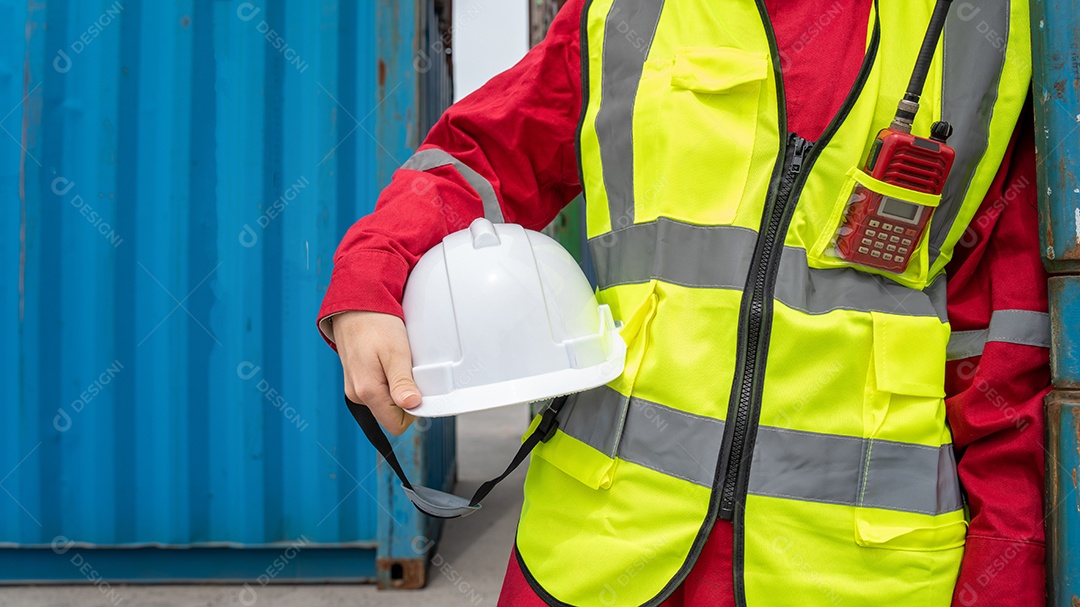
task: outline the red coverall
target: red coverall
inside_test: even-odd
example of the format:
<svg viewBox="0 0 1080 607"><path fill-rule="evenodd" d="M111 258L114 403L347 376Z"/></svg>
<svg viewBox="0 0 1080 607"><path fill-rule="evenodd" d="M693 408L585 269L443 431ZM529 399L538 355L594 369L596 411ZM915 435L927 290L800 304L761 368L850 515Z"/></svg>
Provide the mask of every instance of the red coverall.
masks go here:
<svg viewBox="0 0 1080 607"><path fill-rule="evenodd" d="M948 363L946 404L971 515L967 544L953 606L1031 607L1044 604L1043 455L1042 399L1049 386L1048 351L1035 346L990 342L980 357ZM523 60L447 110L420 148L439 147L492 182L506 220L537 231L547 225L564 205L581 192L574 140L581 109L580 18L584 0L571 0L560 12L544 42L530 51ZM483 213L480 197L450 165L426 171L399 170L379 198L375 212L357 222L346 234L335 256L334 269L319 319L352 309L402 315L400 301L409 270L424 252ZM1035 202L1035 164L1032 119L1028 108L993 185L948 269L948 315L954 331L985 329L996 309L1047 310L1046 280L1039 257ZM871 0L837 0L831 5L790 0L765 0L781 51L789 129L812 141L819 138L854 82L863 56ZM731 523L717 522L695 568L665 606L732 606ZM499 605L541 605L511 558Z"/></svg>

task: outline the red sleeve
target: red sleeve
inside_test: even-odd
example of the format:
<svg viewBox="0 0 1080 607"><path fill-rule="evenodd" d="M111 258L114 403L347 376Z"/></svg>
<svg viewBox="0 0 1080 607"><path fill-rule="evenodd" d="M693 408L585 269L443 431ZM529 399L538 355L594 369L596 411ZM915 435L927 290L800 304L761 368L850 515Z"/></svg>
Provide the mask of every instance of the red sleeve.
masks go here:
<svg viewBox="0 0 1080 607"><path fill-rule="evenodd" d="M580 18L584 0L572 0L562 8L544 40L513 67L495 78L448 109L429 133L419 150L440 149L465 167L446 165L426 170L399 169L379 197L374 212L355 223L345 235L335 254L333 274L319 314L319 326L328 342L333 346L330 316L347 310L367 310L403 316L400 304L407 275L421 255L441 241L447 234L467 227L472 220L484 214L482 194L467 181L468 172L491 185L505 221L538 230L547 225L561 209L580 192L575 137L581 106Z"/></svg>
<svg viewBox="0 0 1080 607"><path fill-rule="evenodd" d="M967 545L953 602L954 606L1023 607L1045 604L1043 504L1044 427L1043 400L1049 385L1049 353L1045 347L990 340L979 355L947 363L947 413L959 459L959 476L967 495L971 517ZM1030 103L1023 114L1010 148L990 192L960 245L949 269L948 314L954 332L988 329L994 311L1015 310L1045 313L1047 309L1046 276L1041 263L1038 240L1033 125ZM1018 313L1027 319L1040 316Z"/></svg>

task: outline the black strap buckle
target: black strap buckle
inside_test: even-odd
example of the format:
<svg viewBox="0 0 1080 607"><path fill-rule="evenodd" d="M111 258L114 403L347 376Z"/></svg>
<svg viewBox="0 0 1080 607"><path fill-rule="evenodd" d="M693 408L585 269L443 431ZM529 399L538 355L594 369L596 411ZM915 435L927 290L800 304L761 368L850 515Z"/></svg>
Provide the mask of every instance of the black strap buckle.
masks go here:
<svg viewBox="0 0 1080 607"><path fill-rule="evenodd" d="M541 442L548 442L554 435L559 426L557 416L560 408L556 409L549 405L541 414L541 418L534 432L541 436Z"/></svg>

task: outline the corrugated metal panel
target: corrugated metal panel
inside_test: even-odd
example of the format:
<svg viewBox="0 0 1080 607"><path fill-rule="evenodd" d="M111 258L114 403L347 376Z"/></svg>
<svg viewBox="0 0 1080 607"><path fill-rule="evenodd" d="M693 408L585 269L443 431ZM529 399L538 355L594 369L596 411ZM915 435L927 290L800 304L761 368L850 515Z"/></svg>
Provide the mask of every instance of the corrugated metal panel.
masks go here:
<svg viewBox="0 0 1080 607"><path fill-rule="evenodd" d="M1052 334L1050 355L1053 390L1046 398L1047 449L1044 502L1046 510L1048 605L1055 607L1074 607L1080 603L1080 502L1077 492L1077 470L1080 465L1080 178L1080 149L1076 123L1080 118L1080 32L1077 28L1077 2L1068 0L1032 0L1030 7L1033 60L1033 99L1035 112L1040 234L1044 265L1051 274L1048 286Z"/></svg>
<svg viewBox="0 0 1080 607"><path fill-rule="evenodd" d="M434 13L437 0L425 0L417 3L415 17L410 13L406 29L404 13L415 8L409 3L398 5L392 0L380 0L378 32L385 48L403 36L416 35L416 49L399 43L380 55L377 96L383 101L373 110L374 132L383 155L379 159L395 169L407 160L441 112L453 99L449 61L433 63L430 68L418 68L423 49L436 47L442 32L449 31L450 11ZM384 463L379 466L379 503L384 505L379 512L378 541L383 553L377 564L379 584L385 587L412 588L424 583L426 555L416 553L420 547L431 547L442 528L438 520L421 515L405 496L394 473ZM419 421L394 444L398 460L414 468L408 474L424 479L427 486L450 488L454 480L454 419ZM433 19L437 15L447 23L441 26Z"/></svg>
<svg viewBox="0 0 1080 607"><path fill-rule="evenodd" d="M83 579L65 558L48 548L57 542L99 547L240 547L272 550L302 540L313 567L293 567L280 575L304 578L340 577L341 567L316 568L317 559L350 559L351 578L374 576L374 552L362 568L354 555L320 549L339 546L376 547L383 559L419 557L404 538L437 533L429 522L396 504L393 484L342 405L340 365L313 325L339 238L355 219L372 210L379 189L417 143L416 99L442 108L447 92L426 87L412 67L419 32L413 5L385 0L140 1L131 0L0 2L0 187L7 202L0 213L0 387L6 419L0 434L0 579ZM141 551L138 559L105 551L94 554L107 578L216 577L177 551ZM416 475L437 486L453 469L453 425L442 423L404 437ZM240 563L221 576L253 579L273 558L251 549L253 570ZM162 552L176 570L149 565Z"/></svg>
<svg viewBox="0 0 1080 607"><path fill-rule="evenodd" d="M1041 216L1041 242L1047 267L1050 272L1080 273L1080 174L1077 169L1080 164L1080 137L1076 129L1080 110L1080 87L1077 80L1080 75L1080 32L1076 30L1077 2L1068 0L1034 0L1031 4L1033 65L1033 96L1037 132L1036 143L1039 160L1039 205Z"/></svg>

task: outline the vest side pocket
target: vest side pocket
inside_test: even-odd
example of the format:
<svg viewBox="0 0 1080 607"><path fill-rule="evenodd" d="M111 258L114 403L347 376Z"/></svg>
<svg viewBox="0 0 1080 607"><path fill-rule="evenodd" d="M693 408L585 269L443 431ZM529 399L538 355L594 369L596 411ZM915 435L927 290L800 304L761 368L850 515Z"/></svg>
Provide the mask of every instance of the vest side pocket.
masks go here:
<svg viewBox="0 0 1080 607"><path fill-rule="evenodd" d="M624 323L619 333L627 343L627 357L623 374L605 386L572 395L559 419L559 428L549 440L538 445L533 453L559 470L592 489L608 489L611 485L616 465L616 457L634 383L647 347L649 326L656 312L658 297L655 291L656 281L645 284L615 287L619 295L601 293L598 299L612 307L614 316ZM539 422L540 416L536 415L524 436L528 436Z"/></svg>
<svg viewBox="0 0 1080 607"><path fill-rule="evenodd" d="M813 267L850 267L863 272L879 275L911 288L922 289L929 283L929 218L942 199L939 195L931 195L877 180L857 167L852 167L848 172L823 230L808 255ZM870 197L880 197L883 205L890 204L907 209L916 208L920 217L926 217L927 226L917 238L912 233L916 226L898 215L892 218L879 216L868 219L868 227L865 232L854 234L845 223L849 215L859 212L860 207L867 204ZM906 263L906 268L901 272L877 268L842 256L839 245L843 238L850 244L849 258L856 255L869 256L873 261Z"/></svg>
<svg viewBox="0 0 1080 607"><path fill-rule="evenodd" d="M611 484L616 460L592 446L564 432L560 428L547 443L540 443L532 453L559 470L592 489L596 490L609 488ZM526 434L531 433L540 419L537 415Z"/></svg>
<svg viewBox="0 0 1080 607"><path fill-rule="evenodd" d="M862 547L919 552L943 551L963 547L968 523L960 496L959 484L944 419L944 350L949 334L948 326L935 317L915 317L871 312L873 320L873 347L864 403L864 436L868 439L854 514L854 541Z"/></svg>

